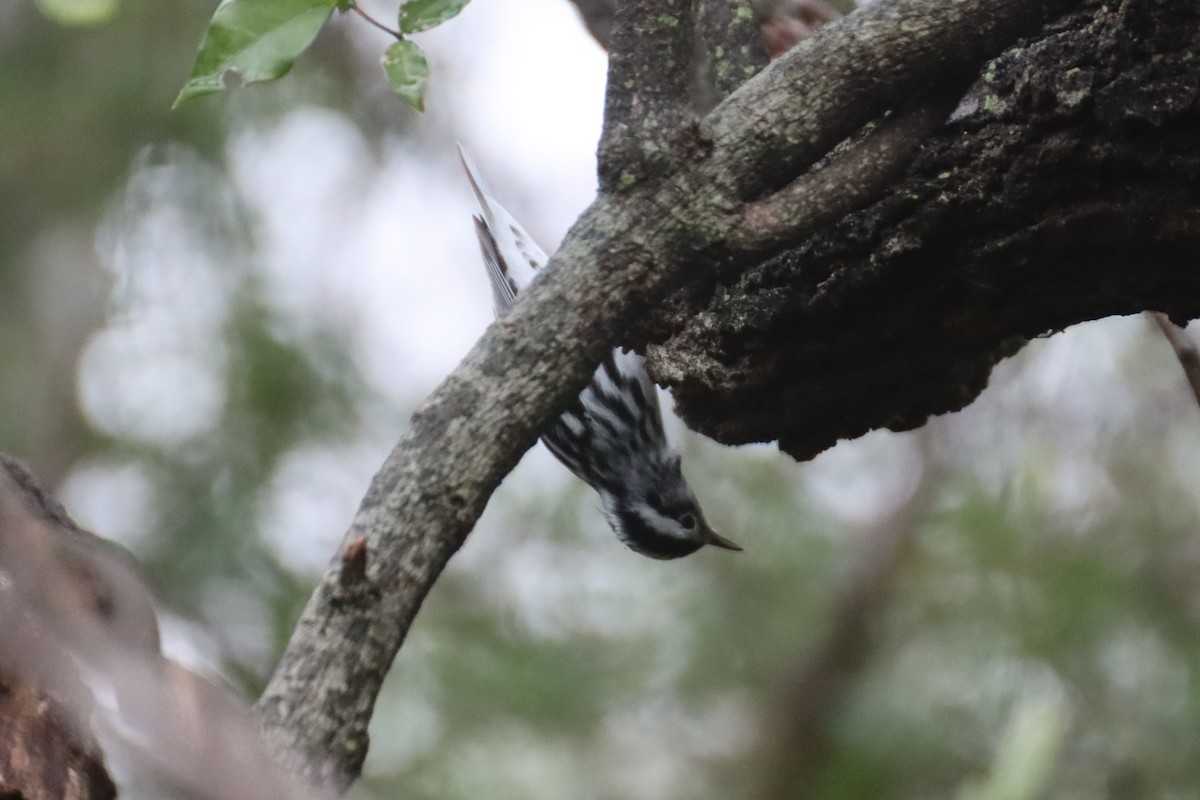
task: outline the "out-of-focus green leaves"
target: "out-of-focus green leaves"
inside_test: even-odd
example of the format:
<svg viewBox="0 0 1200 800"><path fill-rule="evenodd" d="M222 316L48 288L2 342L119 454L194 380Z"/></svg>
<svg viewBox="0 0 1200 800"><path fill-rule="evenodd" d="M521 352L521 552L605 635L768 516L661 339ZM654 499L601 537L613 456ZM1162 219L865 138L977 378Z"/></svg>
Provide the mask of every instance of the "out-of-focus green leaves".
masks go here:
<svg viewBox="0 0 1200 800"><path fill-rule="evenodd" d="M314 40L337 6L336 0L228 0L217 8L202 42L191 74L175 101L175 107L193 98L249 83L279 78L290 70L295 60Z"/></svg>
<svg viewBox="0 0 1200 800"><path fill-rule="evenodd" d="M51 19L62 24L83 26L100 24L109 21L115 14L119 5L119 0L37 0L38 7Z"/></svg>
<svg viewBox="0 0 1200 800"><path fill-rule="evenodd" d="M435 27L457 15L467 4L470 0L410 0L401 6L399 16L399 24L401 32L408 34L419 32Z"/></svg>
<svg viewBox="0 0 1200 800"><path fill-rule="evenodd" d="M272 328L273 318L269 310L255 303L244 303L237 310L228 334L232 351L227 378L232 406L238 410L238 416L229 420L223 429L241 443L246 463L257 465L255 473L245 476L255 482L266 480L280 457L305 439L343 432L354 407L350 395L362 389L341 369L323 369L322 356L335 363L345 359L345 353L319 340L311 339L302 343L281 341Z"/></svg>
<svg viewBox="0 0 1200 800"><path fill-rule="evenodd" d="M968 784L960 794L960 800L1036 800L1040 797L1053 769L1066 727L1066 715L1062 702L1030 700L1018 707L997 753L990 775L984 780Z"/></svg>
<svg viewBox="0 0 1200 800"><path fill-rule="evenodd" d="M404 102L417 111L424 111L424 92L429 72L426 58L420 47L411 41L404 40L393 43L385 52L381 60L383 70L393 90Z"/></svg>

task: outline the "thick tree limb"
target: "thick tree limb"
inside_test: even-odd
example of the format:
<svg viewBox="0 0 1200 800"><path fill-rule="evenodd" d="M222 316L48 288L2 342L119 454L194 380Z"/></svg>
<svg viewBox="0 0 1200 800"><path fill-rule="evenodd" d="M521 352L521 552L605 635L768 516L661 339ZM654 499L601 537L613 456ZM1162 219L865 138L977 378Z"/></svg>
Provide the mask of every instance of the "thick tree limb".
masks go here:
<svg viewBox="0 0 1200 800"><path fill-rule="evenodd" d="M375 477L336 560L310 599L280 664L258 704L265 728L294 768L342 787L356 779L367 748L366 729L380 684L429 588L472 528L493 490L540 433L583 385L604 352L622 340L637 345L638 320L676 288L702 281L717 264L729 271L743 204L784 184L895 101L927 89L947 74L961 75L1072 2L1014 0L882 0L801 44L734 94L696 132L690 156L669 179L629 185L618 199L603 193L572 230L563 247L510 313L494 324L414 416L412 425ZM806 225L790 218L763 241L785 241ZM840 187L830 187L828 202L846 203Z"/></svg>
<svg viewBox="0 0 1200 800"><path fill-rule="evenodd" d="M673 142L687 122L691 111L688 100L692 80L693 28L693 0L620 0L611 39L604 121L598 152L598 173L601 190L607 192L623 191L651 177L660 177L674 166Z"/></svg>
<svg viewBox="0 0 1200 800"><path fill-rule="evenodd" d="M952 81L974 72L981 52L996 53L997 47L1032 29L1068 3L940 3L920 17L909 16L911 9L905 3L876 3L825 27L774 62L714 110L708 121L713 141L713 156L704 175L713 179L733 179L727 190L741 202L773 191L822 156L852 132L930 86ZM829 47L830 38L839 46Z"/></svg>
<svg viewBox="0 0 1200 800"><path fill-rule="evenodd" d="M779 243L781 232L792 224L792 220L805 220L805 228L836 219L853 210L855 199L876 194L888 187L899 178L924 139L942 125L960 95L957 91L928 99L881 122L854 145L831 156L827 164L804 174L779 191L760 201L746 203L741 211L742 223L732 234L730 242L740 250L750 252L767 249ZM848 204L839 206L836 197L840 197Z"/></svg>
<svg viewBox="0 0 1200 800"><path fill-rule="evenodd" d="M763 35L762 24L754 10L752 0L698 0L696 19L696 46L700 78L694 102L699 110L706 112L758 72L769 62Z"/></svg>
<svg viewBox="0 0 1200 800"><path fill-rule="evenodd" d="M680 297L658 323L670 340L650 353L651 373L670 385L687 424L725 443L773 440L797 458L808 458L837 441L880 427L904 429L920 426L930 415L963 408L985 387L993 364L1032 337L1088 319L1160 308L1178 322L1200 314L1200 158L1195 147L1200 101L1200 9L1191 2L1134 2L1113 10L1092 2L1088 15L987 65L948 125L926 141L918 162L874 204L804 238L798 248L728 281L720 292Z"/></svg>

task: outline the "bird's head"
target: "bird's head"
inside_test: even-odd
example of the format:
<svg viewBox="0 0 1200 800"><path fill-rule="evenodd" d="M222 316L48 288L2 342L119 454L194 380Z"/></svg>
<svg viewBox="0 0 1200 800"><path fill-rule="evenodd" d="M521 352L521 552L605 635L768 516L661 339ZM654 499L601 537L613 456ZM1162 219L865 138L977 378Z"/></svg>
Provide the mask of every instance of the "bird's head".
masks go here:
<svg viewBox="0 0 1200 800"><path fill-rule="evenodd" d="M634 487L632 492L621 495L602 492L605 513L611 526L625 545L639 554L658 559L673 559L688 555L708 544L727 550L741 551L742 547L714 532L707 522L694 495L682 477L676 461L672 480L656 481Z"/></svg>

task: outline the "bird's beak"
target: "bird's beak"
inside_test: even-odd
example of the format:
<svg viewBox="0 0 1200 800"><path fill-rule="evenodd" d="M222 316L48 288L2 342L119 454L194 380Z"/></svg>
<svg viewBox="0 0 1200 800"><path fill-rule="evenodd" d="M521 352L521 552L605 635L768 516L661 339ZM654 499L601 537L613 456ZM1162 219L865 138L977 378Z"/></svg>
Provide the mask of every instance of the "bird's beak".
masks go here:
<svg viewBox="0 0 1200 800"><path fill-rule="evenodd" d="M743 548L737 544L721 536L709 528L707 543L720 548L735 551L743 551Z"/></svg>

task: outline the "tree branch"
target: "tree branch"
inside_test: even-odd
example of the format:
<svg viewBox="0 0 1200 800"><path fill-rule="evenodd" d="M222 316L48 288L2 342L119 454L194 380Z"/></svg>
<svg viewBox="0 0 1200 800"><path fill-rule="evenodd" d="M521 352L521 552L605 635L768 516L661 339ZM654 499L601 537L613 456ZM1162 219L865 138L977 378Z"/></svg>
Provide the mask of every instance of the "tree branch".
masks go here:
<svg viewBox="0 0 1200 800"><path fill-rule="evenodd" d="M963 408L986 386L993 365L1032 338L1089 319L1159 308L1177 320L1200 316L1200 194L1200 157L1195 150L1195 109L1200 101L1200 8L1184 0L1156 3L1133 0L1116 10L1094 1L1084 13L988 63L945 127L929 138L907 174L868 206L802 238L797 248L741 274L723 276L721 290L678 295L655 315L655 336L670 339L648 353L651 375L672 387L677 406L688 425L726 444L775 440L798 460L810 457L836 442L882 427L900 430L921 426L929 416ZM825 34L820 32L784 59L815 45Z"/></svg>
<svg viewBox="0 0 1200 800"><path fill-rule="evenodd" d="M901 175L926 137L941 126L960 96L960 92L947 92L938 98L930 98L881 122L856 142L833 154L824 165L802 175L786 187L765 199L745 204L742 210L742 225L733 234L729 242L739 250L751 252L789 243L786 232L791 227L809 230L825 221L831 222L854 210L854 204L858 198L875 195L887 188Z"/></svg>
<svg viewBox="0 0 1200 800"><path fill-rule="evenodd" d="M945 72L962 73L1072 1L1031 3L1026 0L882 0L809 39L732 95L702 127L712 131L711 148L699 148L669 180L640 184L616 198L603 193L573 228L562 248L509 314L492 325L455 370L415 414L411 426L373 480L337 557L313 594L258 705L264 728L287 763L299 772L344 788L357 777L367 748L367 726L380 685L424 597L452 554L460 547L498 483L586 381L606 350L638 331L638 321L678 286L703 280L741 223L741 203L816 161L820 150L849 136L898 97L911 96ZM779 240L799 229L796 221L786 219Z"/></svg>
<svg viewBox="0 0 1200 800"><path fill-rule="evenodd" d="M603 129L598 150L598 172L601 191L610 193L626 190L650 177L658 177L670 170L673 159L671 145L679 136L690 116L688 98L692 80L693 0L620 0L609 47L609 66Z"/></svg>
<svg viewBox="0 0 1200 800"><path fill-rule="evenodd" d="M772 63L714 110L707 120L713 139L713 154L706 174L719 184L732 178L727 190L736 200L747 200L772 191L809 166L846 137L929 86L964 79L978 67L981 53L996 54L1003 46L1032 31L1075 3L1054 1L1028 3L1011 2L932 4L897 2L873 3L823 28ZM922 13L912 14L914 5L923 6Z"/></svg>
<svg viewBox="0 0 1200 800"><path fill-rule="evenodd" d="M696 27L696 48L699 65L699 78L694 100L697 110L705 113L739 86L762 69L769 62L761 25L751 0L697 0Z"/></svg>

